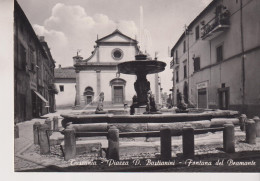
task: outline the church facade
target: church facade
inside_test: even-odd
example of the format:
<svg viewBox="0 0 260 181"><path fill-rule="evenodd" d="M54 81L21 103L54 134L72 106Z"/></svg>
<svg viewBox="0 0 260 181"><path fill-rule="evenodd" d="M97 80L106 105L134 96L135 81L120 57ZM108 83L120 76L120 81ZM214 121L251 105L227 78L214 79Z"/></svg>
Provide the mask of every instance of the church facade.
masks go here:
<svg viewBox="0 0 260 181"><path fill-rule="evenodd" d="M136 80L136 75L117 74L117 64L127 61L135 60L135 55L137 55L139 51L138 42L135 40L125 35L118 30L116 30L108 35L100 39L96 40L96 45L94 46L94 50L89 58L85 59L77 55L78 56L73 57L76 74L76 106L82 107L82 108L95 105L101 92L104 92L104 105L107 106L123 105L126 104L130 105L132 101L132 98L136 93L134 89L134 83ZM151 89L152 93L155 95L155 99L158 104L159 100L158 74L152 74L147 76L148 81L150 81Z"/></svg>

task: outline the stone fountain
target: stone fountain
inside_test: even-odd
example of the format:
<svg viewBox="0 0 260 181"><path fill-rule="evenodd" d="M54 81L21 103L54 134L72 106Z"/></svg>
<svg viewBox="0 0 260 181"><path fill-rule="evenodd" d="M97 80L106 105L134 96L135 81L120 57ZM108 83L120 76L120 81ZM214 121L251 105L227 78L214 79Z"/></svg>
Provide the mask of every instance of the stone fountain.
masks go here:
<svg viewBox="0 0 260 181"><path fill-rule="evenodd" d="M133 103L130 111L132 115L126 114L128 113L121 114L120 109L119 112L110 110L104 112L102 105L104 95L100 96L99 106L95 112L83 112L66 114L62 114L63 119L62 124L64 128L70 126L78 129L81 131L107 132L110 127L114 126L118 128L120 132L131 132L154 131L158 131L163 126L167 126L171 128L173 134L180 135L184 126L190 126L196 129L201 129L205 128L218 127L228 123L239 124L238 115L239 117L239 112L226 110L208 110L200 113L192 112L186 113L184 112L177 114L173 112L165 114L158 114L153 96L150 89L150 83L146 77L149 74L153 74L161 72L165 70L166 63L155 60L148 60L147 56L143 54L136 55L136 60L125 62L118 64L118 73L129 74L138 76L134 85L136 94L133 98ZM135 109L143 108L145 114L134 114Z"/></svg>
<svg viewBox="0 0 260 181"><path fill-rule="evenodd" d="M128 74L137 76L136 82L134 83L134 87L136 92L136 96L133 97L133 103L131 107L131 114L134 114L134 108L139 108L145 106L146 106L146 113L156 113L157 109L155 108L153 95L151 94L150 87L150 83L147 79L146 76L149 74L153 74L161 72L165 70L166 63L160 61L154 60L149 60L147 59L147 55L141 53L135 56L136 60L132 61L129 61L118 64L118 73Z"/></svg>

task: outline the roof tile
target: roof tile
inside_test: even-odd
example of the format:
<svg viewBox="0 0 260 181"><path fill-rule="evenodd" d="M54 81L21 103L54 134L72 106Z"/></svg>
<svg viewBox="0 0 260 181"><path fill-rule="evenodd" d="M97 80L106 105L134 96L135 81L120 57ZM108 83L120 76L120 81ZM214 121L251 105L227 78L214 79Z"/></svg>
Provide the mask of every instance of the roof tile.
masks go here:
<svg viewBox="0 0 260 181"><path fill-rule="evenodd" d="M76 78L76 73L74 67L65 67L63 68L56 68L54 72L55 78Z"/></svg>

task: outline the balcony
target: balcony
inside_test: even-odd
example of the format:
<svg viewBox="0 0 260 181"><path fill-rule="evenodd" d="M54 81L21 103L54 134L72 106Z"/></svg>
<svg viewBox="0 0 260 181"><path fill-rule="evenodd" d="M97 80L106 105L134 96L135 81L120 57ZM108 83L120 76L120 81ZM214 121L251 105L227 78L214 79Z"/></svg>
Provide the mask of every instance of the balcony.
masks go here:
<svg viewBox="0 0 260 181"><path fill-rule="evenodd" d="M179 65L179 59L177 58L173 58L170 63L170 69L171 69L175 68L173 67Z"/></svg>
<svg viewBox="0 0 260 181"><path fill-rule="evenodd" d="M230 25L230 14L228 10L226 10L222 13L220 13L211 20L201 28L202 30L202 37L201 35L202 40L211 40L216 37L223 33L224 32L228 29L229 29Z"/></svg>

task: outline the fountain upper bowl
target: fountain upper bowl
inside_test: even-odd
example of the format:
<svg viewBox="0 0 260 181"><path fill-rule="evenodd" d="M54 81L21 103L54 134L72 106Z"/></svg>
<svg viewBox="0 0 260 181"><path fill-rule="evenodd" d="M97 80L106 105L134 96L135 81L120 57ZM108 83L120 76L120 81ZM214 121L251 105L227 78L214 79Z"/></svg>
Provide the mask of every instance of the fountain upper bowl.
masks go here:
<svg viewBox="0 0 260 181"><path fill-rule="evenodd" d="M158 73L164 71L166 66L166 63L164 62L152 60L135 60L133 61L129 61L121 63L118 64L118 71L119 73L135 75L139 73L150 74Z"/></svg>

